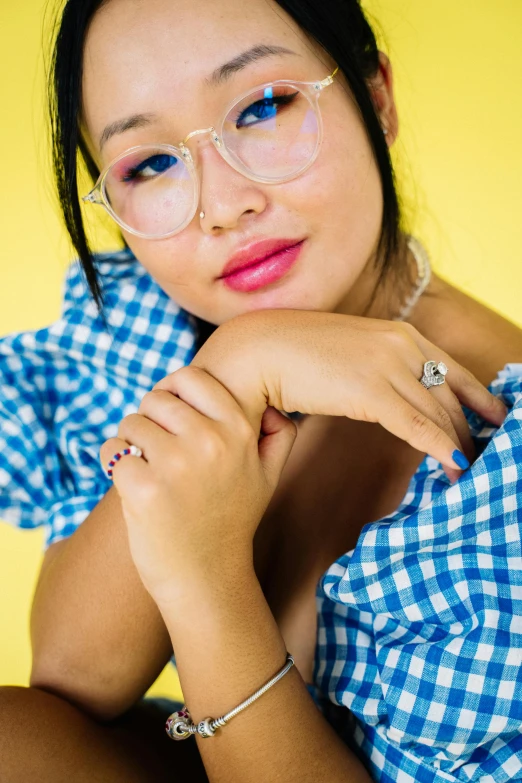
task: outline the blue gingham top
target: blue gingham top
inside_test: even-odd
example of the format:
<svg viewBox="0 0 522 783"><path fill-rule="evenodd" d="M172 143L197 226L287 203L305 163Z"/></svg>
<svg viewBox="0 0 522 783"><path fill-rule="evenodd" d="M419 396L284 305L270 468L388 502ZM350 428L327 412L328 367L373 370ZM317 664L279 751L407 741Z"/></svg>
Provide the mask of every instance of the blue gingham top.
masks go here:
<svg viewBox="0 0 522 783"><path fill-rule="evenodd" d="M395 513L363 528L355 548L338 559L320 579L317 594L319 627L313 680L330 703L349 708L356 719L355 731L337 711L333 720L348 742L352 737L375 780L391 783L450 781L497 783L522 779L522 364L507 365L489 389L504 399L510 411L501 428L495 430L476 415L466 412L479 457L455 485L450 485L439 463L427 456L411 480L406 495Z"/></svg>
<svg viewBox="0 0 522 783"><path fill-rule="evenodd" d="M158 381L191 361L196 352L196 320L170 299L128 250L115 254L98 254L96 263L106 299L106 312L111 334L104 329L78 263L71 264L66 272L61 317L47 328L6 335L0 341L0 518L23 528L45 527L45 547L72 534L113 484L101 467L98 450L104 441L115 436L122 418L137 411L143 397Z"/></svg>
<svg viewBox="0 0 522 783"><path fill-rule="evenodd" d="M497 431L466 410L480 457L455 485L450 486L438 462L427 456L413 477L402 503L393 515L364 527L354 550L340 557L321 578L317 589L318 631L314 676L316 702L344 739L360 753L375 781L394 782L470 781L494 783L522 779L522 364L507 365L490 388L508 404L511 413ZM116 434L121 418L137 410L144 394L160 379L191 361L197 349L197 321L169 298L128 250L98 256L96 262L106 297L110 335L104 330L77 262L66 273L61 318L45 329L10 334L0 339L0 518L22 528L45 527L45 546L72 534L111 486L99 462L99 445Z"/></svg>

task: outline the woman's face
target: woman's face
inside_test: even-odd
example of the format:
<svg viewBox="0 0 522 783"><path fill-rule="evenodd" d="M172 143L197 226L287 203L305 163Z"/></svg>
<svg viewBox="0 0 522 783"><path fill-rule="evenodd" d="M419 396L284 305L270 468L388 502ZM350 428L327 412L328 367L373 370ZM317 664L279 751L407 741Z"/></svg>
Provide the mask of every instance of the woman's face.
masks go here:
<svg viewBox="0 0 522 783"><path fill-rule="evenodd" d="M378 244L383 206L380 179L362 121L347 92L346 85L340 74L318 99L324 123L324 140L318 157L309 169L290 182L274 185L255 183L228 165L214 147L208 134L193 137L188 143L201 182L200 204L191 223L177 235L161 240L143 239L125 232L125 238L138 260L171 298L187 311L216 325L251 309L282 308L354 313L362 311L371 290L373 267L369 262ZM203 0L111 0L98 11L88 32L84 57L83 104L82 125L91 153L101 170L123 151L138 144L165 143L176 145L192 131L217 124L227 106L240 94L265 82L284 79L314 82L328 76L337 65L305 36L293 20L272 0L220 0L219 4ZM303 241L294 264L278 279L247 291L230 287L220 276L232 255L266 239ZM218 86L205 83L216 68L259 45L283 47L291 52L266 55L232 72ZM147 116L147 121L114 135L100 149L100 139L106 126L138 114ZM383 89L391 98L391 66L384 60L389 78Z"/></svg>

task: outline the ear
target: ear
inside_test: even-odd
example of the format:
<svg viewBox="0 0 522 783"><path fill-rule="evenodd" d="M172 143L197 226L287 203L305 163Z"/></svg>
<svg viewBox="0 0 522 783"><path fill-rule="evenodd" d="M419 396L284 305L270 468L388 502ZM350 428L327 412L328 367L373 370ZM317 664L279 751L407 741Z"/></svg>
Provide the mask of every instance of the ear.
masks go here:
<svg viewBox="0 0 522 783"><path fill-rule="evenodd" d="M386 136L388 146L392 145L398 134L398 117L393 90L393 75L392 66L390 61L386 54L379 52L379 69L377 74L370 82L370 89L373 103L380 118L381 124L388 132Z"/></svg>

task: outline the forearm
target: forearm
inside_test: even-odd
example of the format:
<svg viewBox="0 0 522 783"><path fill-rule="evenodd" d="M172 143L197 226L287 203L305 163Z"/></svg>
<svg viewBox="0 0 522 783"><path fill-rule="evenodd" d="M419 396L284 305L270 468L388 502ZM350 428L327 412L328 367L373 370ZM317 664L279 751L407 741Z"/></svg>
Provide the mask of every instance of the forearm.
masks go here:
<svg viewBox="0 0 522 783"><path fill-rule="evenodd" d="M156 678L171 654L170 640L158 609L143 586L129 552L127 533L117 492L112 487L71 538L58 544L56 553L46 558L36 590L32 609L31 630L33 653L32 685L41 687L63 696L99 718L109 719L124 712L143 694Z"/></svg>
<svg viewBox="0 0 522 783"><path fill-rule="evenodd" d="M184 597L178 593L171 605L162 605L161 610L176 649L176 658L186 704L195 723L206 717L216 718L237 706L273 676L285 663L286 651L285 644L253 571L249 569L243 574L237 574L235 579L191 586ZM210 783L294 783L356 783L371 780L367 772L329 725L313 702L297 669L293 667L282 679L211 738L197 740Z"/></svg>

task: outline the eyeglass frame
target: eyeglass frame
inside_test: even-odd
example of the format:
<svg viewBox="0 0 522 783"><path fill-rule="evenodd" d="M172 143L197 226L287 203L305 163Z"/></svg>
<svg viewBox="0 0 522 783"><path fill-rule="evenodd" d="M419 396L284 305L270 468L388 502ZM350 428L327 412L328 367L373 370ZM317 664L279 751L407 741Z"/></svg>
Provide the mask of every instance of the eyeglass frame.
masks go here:
<svg viewBox="0 0 522 783"><path fill-rule="evenodd" d="M284 85L309 88L310 94L300 90L312 106L318 122L318 137L316 147L312 156L296 173L279 178L264 178L255 175L233 158L214 126L204 129L198 129L191 132L177 145L161 144L140 144L127 149L110 162L100 174L96 183L89 193L81 198L82 202L101 205L118 225L128 233L146 239L164 239L180 233L193 219L197 211L200 198L200 183L194 161L186 142L194 136L209 133L214 146L222 157L232 168L252 181L268 184L281 184L296 178L306 171L315 161L319 153L323 137L323 123L318 101L321 92L332 83L339 69L338 65L333 72L322 80L313 82L282 80L267 82L244 92L228 104L218 125L221 133L226 119L234 107L252 93L274 86ZM192 206L185 221L175 230L162 235L151 235L135 230L118 217L108 201L105 189L105 179L114 165L131 153L147 147L157 150L174 152L177 158L182 158L188 170L194 185L194 197Z"/></svg>

